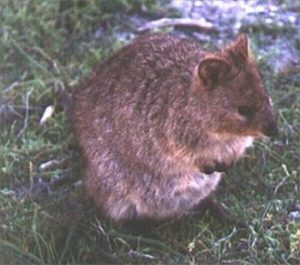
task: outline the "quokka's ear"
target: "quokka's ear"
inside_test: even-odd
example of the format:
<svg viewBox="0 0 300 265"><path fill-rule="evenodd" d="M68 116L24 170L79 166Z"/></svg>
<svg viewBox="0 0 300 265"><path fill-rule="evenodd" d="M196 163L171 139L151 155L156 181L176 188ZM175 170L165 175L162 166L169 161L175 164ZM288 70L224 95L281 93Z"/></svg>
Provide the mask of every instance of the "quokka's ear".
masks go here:
<svg viewBox="0 0 300 265"><path fill-rule="evenodd" d="M235 42L234 46L236 50L236 52L243 55L244 55L247 59L250 53L250 44L248 38L246 34L241 34L237 39Z"/></svg>
<svg viewBox="0 0 300 265"><path fill-rule="evenodd" d="M202 83L208 88L214 88L218 85L223 82L227 79L229 74L230 74L231 68L229 64L225 59L217 57L207 57L209 58L205 58L199 63L198 68L198 75Z"/></svg>
<svg viewBox="0 0 300 265"><path fill-rule="evenodd" d="M245 61L252 57L251 55L250 44L250 43L246 34L241 34L234 43L225 50L225 52L227 52L231 58L238 67L242 67L244 65Z"/></svg>

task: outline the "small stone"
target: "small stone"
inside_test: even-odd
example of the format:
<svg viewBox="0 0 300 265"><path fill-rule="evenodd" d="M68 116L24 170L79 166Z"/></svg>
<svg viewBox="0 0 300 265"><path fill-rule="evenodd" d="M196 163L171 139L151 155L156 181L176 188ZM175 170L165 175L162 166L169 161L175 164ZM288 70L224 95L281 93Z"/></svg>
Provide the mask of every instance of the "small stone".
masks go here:
<svg viewBox="0 0 300 265"><path fill-rule="evenodd" d="M288 215L291 220L300 221L300 211L293 211L288 214L290 215Z"/></svg>

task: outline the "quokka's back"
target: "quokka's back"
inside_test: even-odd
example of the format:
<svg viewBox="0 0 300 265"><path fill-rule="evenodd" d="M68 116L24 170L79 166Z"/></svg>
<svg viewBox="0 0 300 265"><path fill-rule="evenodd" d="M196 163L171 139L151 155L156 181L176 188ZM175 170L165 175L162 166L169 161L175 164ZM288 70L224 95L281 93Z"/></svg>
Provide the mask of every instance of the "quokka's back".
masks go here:
<svg viewBox="0 0 300 265"><path fill-rule="evenodd" d="M243 34L229 47L214 53L203 51L197 43L169 35L154 34L140 37L99 64L88 78L82 82L74 94L73 123L78 144L81 149L85 164L85 181L87 192L101 211L117 222L125 222L145 220L164 220L184 215L196 208L207 197L214 191L221 177L219 171L223 171L234 163L252 143L254 138L273 135L276 130L276 124L270 100L263 85L256 65L249 55L247 37Z"/></svg>

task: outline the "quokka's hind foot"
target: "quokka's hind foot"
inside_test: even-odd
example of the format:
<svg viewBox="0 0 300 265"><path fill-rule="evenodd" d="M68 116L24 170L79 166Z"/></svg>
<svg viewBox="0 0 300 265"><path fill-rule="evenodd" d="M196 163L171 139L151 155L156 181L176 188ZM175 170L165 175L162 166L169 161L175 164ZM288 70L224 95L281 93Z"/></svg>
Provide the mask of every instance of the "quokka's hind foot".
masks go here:
<svg viewBox="0 0 300 265"><path fill-rule="evenodd" d="M209 197L203 201L195 208L195 212L197 216L202 216L208 211L211 216L217 220L225 224L234 225L243 228L247 226L245 222L238 217L233 214L224 203L222 203L216 200L211 197Z"/></svg>
<svg viewBox="0 0 300 265"><path fill-rule="evenodd" d="M123 221L121 224L121 227L126 231L132 234L136 235L147 236L145 237L153 236L154 234L154 229L159 226L162 222L145 218L140 218L142 219L135 219Z"/></svg>

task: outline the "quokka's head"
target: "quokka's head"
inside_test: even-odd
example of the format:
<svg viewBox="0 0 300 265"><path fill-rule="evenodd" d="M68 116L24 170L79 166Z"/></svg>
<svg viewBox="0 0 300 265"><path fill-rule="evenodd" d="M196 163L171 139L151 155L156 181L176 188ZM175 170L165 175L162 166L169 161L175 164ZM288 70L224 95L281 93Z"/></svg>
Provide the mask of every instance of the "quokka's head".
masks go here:
<svg viewBox="0 0 300 265"><path fill-rule="evenodd" d="M256 64L252 58L249 47L247 36L243 34L230 46L220 52L208 54L201 60L195 70L196 79L195 92L196 96L202 103L205 102L204 109L206 116L207 130L211 133L219 135L229 134L232 135L257 137L266 136L274 136L277 130L275 116L273 111L272 102L266 91Z"/></svg>

